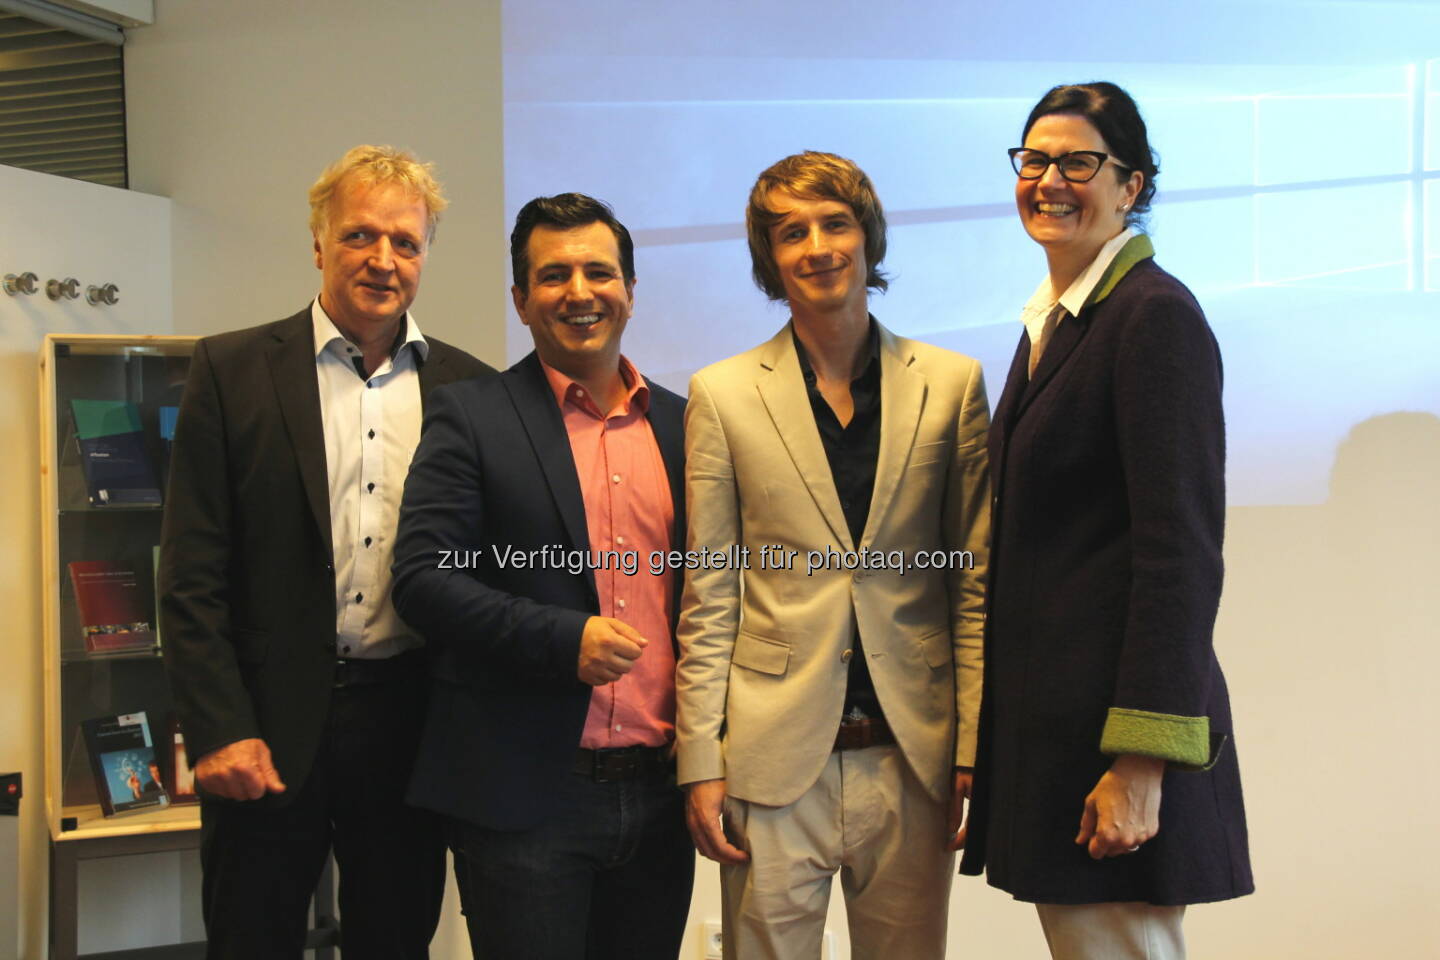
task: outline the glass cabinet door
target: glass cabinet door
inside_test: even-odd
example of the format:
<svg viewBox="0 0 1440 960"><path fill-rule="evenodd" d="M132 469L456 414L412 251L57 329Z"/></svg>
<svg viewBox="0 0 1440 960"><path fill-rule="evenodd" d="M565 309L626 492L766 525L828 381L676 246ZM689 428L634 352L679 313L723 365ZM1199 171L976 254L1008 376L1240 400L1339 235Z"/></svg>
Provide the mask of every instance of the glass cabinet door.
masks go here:
<svg viewBox="0 0 1440 960"><path fill-rule="evenodd" d="M164 640L158 625L155 582L169 450L195 338L181 337L52 336L47 336L41 359L42 450L41 455L45 597L47 798L52 834L57 840L90 832L116 833L191 828L199 821L187 770L178 753L172 702L160 655Z"/></svg>

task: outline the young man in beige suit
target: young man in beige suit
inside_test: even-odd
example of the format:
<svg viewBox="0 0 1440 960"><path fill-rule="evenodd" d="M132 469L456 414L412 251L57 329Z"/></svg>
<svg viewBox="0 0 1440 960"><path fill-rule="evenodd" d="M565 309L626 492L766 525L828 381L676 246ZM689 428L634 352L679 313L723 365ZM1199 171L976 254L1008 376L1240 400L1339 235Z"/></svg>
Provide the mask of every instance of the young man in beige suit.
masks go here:
<svg viewBox="0 0 1440 960"><path fill-rule="evenodd" d="M690 549L700 557L741 544L742 568L711 561L689 572L679 628L678 721L679 782L687 786L689 828L701 853L722 863L725 956L744 960L818 958L832 875L841 873L854 957L917 960L943 956L952 853L963 841L963 803L969 796L980 692L989 484L986 448L988 408L979 365L970 358L893 335L868 314L868 288L884 289L885 218L869 178L846 158L809 152L785 158L761 174L750 196L747 223L754 278L770 298L788 302L792 321L767 343L696 373L685 420Z"/></svg>

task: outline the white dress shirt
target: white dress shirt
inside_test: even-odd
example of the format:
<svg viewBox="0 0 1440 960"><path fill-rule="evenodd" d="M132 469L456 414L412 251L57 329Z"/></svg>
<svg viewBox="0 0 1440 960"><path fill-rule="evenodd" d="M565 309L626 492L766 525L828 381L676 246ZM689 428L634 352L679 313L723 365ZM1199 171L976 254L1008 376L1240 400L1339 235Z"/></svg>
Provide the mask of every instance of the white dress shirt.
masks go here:
<svg viewBox="0 0 1440 960"><path fill-rule="evenodd" d="M430 349L412 315L406 315L404 342L365 380L353 361L363 353L345 338L315 299L312 310L318 386L325 443L336 588L336 650L339 657L373 659L389 657L421 645L423 641L398 618L390 598L393 549L404 482L419 439L422 419L419 369Z"/></svg>
<svg viewBox="0 0 1440 960"><path fill-rule="evenodd" d="M1022 309L1020 320L1027 330L1032 346L1030 368L1032 373L1054 330L1066 315L1077 316L1105 272L1119 252L1139 232L1132 227L1124 230L1105 244L1091 263L1062 294L1056 297L1048 273ZM1065 308L1063 313L1056 313L1056 306Z"/></svg>

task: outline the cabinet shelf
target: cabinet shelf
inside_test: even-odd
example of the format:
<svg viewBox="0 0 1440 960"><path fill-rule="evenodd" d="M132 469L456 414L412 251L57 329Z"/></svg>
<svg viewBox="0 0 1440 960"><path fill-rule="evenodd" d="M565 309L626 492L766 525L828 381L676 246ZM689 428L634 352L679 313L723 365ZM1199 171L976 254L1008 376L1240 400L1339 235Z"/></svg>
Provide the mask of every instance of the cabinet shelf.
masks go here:
<svg viewBox="0 0 1440 960"><path fill-rule="evenodd" d="M198 806L178 804L105 817L101 797L123 810L126 784L153 797L154 761L163 781L173 781L172 700L160 655L154 576L163 512L162 503L95 503L102 496L158 496L168 464L167 433L177 411L196 337L46 336L40 358L42 558L44 628L46 813L52 839L59 842L194 830L199 826ZM124 767L105 750L95 749L98 722L145 714L149 741L125 745ZM153 634L154 644L97 655L90 649L142 640Z"/></svg>
<svg viewBox="0 0 1440 960"><path fill-rule="evenodd" d="M55 839L60 842L97 838L198 830L200 826L200 809L197 804L175 805L122 816L106 817L98 804L64 806L61 811L62 828L73 822L74 826L69 829L63 829Z"/></svg>

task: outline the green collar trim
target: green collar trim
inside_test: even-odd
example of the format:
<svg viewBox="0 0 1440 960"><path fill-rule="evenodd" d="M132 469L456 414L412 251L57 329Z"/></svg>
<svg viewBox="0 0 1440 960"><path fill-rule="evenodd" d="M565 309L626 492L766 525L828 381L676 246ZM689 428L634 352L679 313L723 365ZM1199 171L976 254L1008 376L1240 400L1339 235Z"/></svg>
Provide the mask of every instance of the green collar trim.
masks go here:
<svg viewBox="0 0 1440 960"><path fill-rule="evenodd" d="M1085 302L1082 309L1097 304L1105 299L1132 268L1143 260L1153 258L1155 252L1150 238L1143 233L1131 238L1116 255Z"/></svg>

